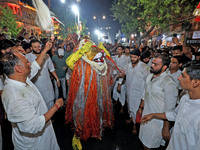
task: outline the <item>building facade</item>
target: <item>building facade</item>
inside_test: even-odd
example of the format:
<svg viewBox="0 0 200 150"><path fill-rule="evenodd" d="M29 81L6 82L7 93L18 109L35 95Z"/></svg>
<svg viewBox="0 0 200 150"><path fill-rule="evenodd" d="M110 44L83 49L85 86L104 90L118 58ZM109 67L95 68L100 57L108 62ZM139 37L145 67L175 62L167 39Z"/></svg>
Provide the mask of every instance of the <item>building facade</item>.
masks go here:
<svg viewBox="0 0 200 150"><path fill-rule="evenodd" d="M36 12L35 8L32 7L27 4L20 2L22 1L14 0L1 0L0 2L0 6L7 7L5 6L9 6L13 11L13 14L16 15L17 19L17 21L18 27L22 27L25 28L28 33L35 33L33 34L38 35L42 34L42 32L41 28L38 27L35 22L36 18Z"/></svg>

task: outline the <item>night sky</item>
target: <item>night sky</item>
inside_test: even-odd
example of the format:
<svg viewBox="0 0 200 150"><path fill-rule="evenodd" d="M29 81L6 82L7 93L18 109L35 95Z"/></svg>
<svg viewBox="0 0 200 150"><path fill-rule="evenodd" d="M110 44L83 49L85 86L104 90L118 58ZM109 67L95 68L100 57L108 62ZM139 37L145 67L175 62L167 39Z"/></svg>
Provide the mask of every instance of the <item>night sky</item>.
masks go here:
<svg viewBox="0 0 200 150"><path fill-rule="evenodd" d="M109 32L113 42L116 33L120 28L120 26L118 22L117 21L113 21L113 17L111 16L111 12L110 10L112 3L113 0L81 0L80 7L80 17L85 19L87 20L86 27L88 27L92 33L96 28L101 27L111 27L111 29L106 31ZM68 7L72 5L72 3L74 3L77 1L73 0L64 0L66 1L65 4L63 4L59 1L61 0L51 0L51 7ZM32 5L32 0L21 0L21 1L30 4L28 5ZM58 13L60 14L56 14L58 17L65 14L62 12ZM106 16L106 19L104 20L100 18L104 15ZM93 20L93 16L97 16L97 20ZM48 1L49 0L43 0L47 5Z"/></svg>

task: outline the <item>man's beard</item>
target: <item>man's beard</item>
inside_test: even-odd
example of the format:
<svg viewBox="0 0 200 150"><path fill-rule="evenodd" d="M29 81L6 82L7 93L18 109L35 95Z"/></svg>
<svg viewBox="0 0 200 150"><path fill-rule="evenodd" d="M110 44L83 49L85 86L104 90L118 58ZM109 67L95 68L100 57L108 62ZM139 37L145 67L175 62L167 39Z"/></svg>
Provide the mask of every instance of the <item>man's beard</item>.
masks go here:
<svg viewBox="0 0 200 150"><path fill-rule="evenodd" d="M137 61L131 61L132 64L136 64L140 61L139 60L138 58Z"/></svg>
<svg viewBox="0 0 200 150"><path fill-rule="evenodd" d="M163 66L158 70L153 70L152 66L150 72L154 74L155 75L157 75L161 73L163 68Z"/></svg>
<svg viewBox="0 0 200 150"><path fill-rule="evenodd" d="M41 52L41 50L38 52L34 50L33 49L33 53L36 54L40 54Z"/></svg>

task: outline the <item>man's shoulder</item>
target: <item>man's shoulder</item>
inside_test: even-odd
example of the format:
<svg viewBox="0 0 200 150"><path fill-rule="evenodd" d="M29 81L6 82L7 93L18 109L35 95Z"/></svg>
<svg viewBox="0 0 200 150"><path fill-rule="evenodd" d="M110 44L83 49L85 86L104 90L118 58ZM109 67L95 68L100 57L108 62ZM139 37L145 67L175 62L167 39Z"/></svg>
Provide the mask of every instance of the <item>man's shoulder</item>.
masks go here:
<svg viewBox="0 0 200 150"><path fill-rule="evenodd" d="M34 59L34 61L37 57L32 53L29 53L24 56L30 61Z"/></svg>
<svg viewBox="0 0 200 150"><path fill-rule="evenodd" d="M165 75L164 75L162 79L161 77L161 82L165 84L163 85L167 85L172 84L170 85L174 84L176 87L176 83L174 79L166 72L165 71Z"/></svg>
<svg viewBox="0 0 200 150"><path fill-rule="evenodd" d="M143 72L150 72L150 67L148 65L141 61L139 61L138 65L139 67L138 68Z"/></svg>
<svg viewBox="0 0 200 150"><path fill-rule="evenodd" d="M31 57L36 56L32 53L29 53L24 56L28 57Z"/></svg>
<svg viewBox="0 0 200 150"><path fill-rule="evenodd" d="M143 68L149 68L149 66L143 62L141 61L139 61L139 65Z"/></svg>
<svg viewBox="0 0 200 150"><path fill-rule="evenodd" d="M53 60L57 60L59 57L57 55L53 55L51 59Z"/></svg>

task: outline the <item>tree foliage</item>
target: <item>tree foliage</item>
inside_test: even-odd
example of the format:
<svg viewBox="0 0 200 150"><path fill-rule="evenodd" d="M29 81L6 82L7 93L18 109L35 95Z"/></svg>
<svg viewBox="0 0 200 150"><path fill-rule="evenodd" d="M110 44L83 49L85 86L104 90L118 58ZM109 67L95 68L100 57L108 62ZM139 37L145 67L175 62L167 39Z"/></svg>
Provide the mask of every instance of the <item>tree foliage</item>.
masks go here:
<svg viewBox="0 0 200 150"><path fill-rule="evenodd" d="M199 2L198 0L152 0L154 1L148 0L139 0L144 7L144 11L141 16L147 19L147 22L151 23L151 24L159 27L164 28L170 24L177 23L178 21L186 19L186 17L191 16L195 8Z"/></svg>
<svg viewBox="0 0 200 150"><path fill-rule="evenodd" d="M5 8L0 6L0 28L4 27L2 26L6 26L8 27L8 31L11 32L12 36L12 37L16 37L21 30L23 28L18 28L18 26L16 22L17 18L13 13L12 9L9 7L8 6L6 7Z"/></svg>
<svg viewBox="0 0 200 150"><path fill-rule="evenodd" d="M112 5L112 6L111 10L114 18L118 20L122 26L122 30L125 34L129 36L132 32L136 33L140 31L144 33L144 36L148 34L150 30L148 29L153 29L154 26L163 28L163 29L167 27L171 24L176 23L182 19L188 18L187 17L192 15L192 13L197 5L199 1L197 0L189 0L191 1L185 0L138 0L115 0Z"/></svg>
<svg viewBox="0 0 200 150"><path fill-rule="evenodd" d="M115 0L112 5L111 12L112 10L113 17L116 19L114 20L118 19L122 27L122 31L127 35L130 35L131 33L135 33L139 31L144 32L146 32L146 28L148 25L148 24L145 19L146 18L142 18L142 12L144 11L144 7L136 0Z"/></svg>

